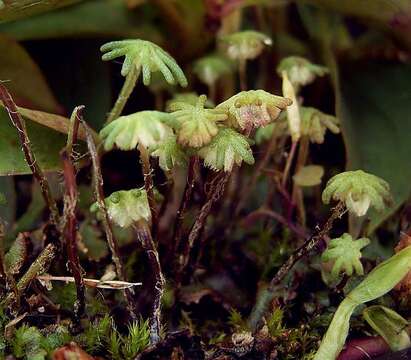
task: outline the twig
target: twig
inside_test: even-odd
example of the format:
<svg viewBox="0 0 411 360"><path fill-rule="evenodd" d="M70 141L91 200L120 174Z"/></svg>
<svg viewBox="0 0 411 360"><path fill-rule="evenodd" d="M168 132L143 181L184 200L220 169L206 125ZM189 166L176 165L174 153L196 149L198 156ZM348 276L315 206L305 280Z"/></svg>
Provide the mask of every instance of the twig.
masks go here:
<svg viewBox="0 0 411 360"><path fill-rule="evenodd" d="M179 254L176 275L176 288L178 289L181 284L183 273L189 262L190 258L190 254L195 244L201 235L207 219L211 211L213 205L220 199L223 194L231 173L229 171L228 173L221 171L214 176L208 183L209 187L206 201L201 208L193 225L189 234L187 243L185 245L181 254Z"/></svg>
<svg viewBox="0 0 411 360"><path fill-rule="evenodd" d="M195 184L195 170L197 166L198 162L198 157L193 155L190 159L188 168L186 185L184 191L182 199L177 214L174 227L172 245L173 243L174 251L178 255L181 240L183 233L184 228L183 223L191 198Z"/></svg>
<svg viewBox="0 0 411 360"><path fill-rule="evenodd" d="M292 269L296 262L307 255L312 250L313 250L322 239L327 236L331 229L335 220L343 215L346 211L344 203L340 202L336 207L332 209L332 213L320 231L306 240L302 246L293 252L285 263L280 268L270 282L268 287L258 298L249 318L249 323L253 331L257 329L270 304L275 296L276 291L276 287Z"/></svg>
<svg viewBox="0 0 411 360"><path fill-rule="evenodd" d="M39 183L43 197L49 209L51 221L57 226L59 223L59 213L55 202L51 194L51 191L47 180L44 174L36 160L35 156L32 150L30 141L26 131L24 119L18 111L16 105L6 87L0 82L0 98L3 102L12 123L17 130L24 154L27 163L34 176Z"/></svg>
<svg viewBox="0 0 411 360"><path fill-rule="evenodd" d="M144 187L146 191L149 205L151 211L152 231L155 223L157 225L157 212L155 199L154 194L153 174L153 170L150 163L150 157L148 152L144 145L138 144L138 149L140 153L140 162L142 167L144 180ZM155 234L152 235L155 236Z"/></svg>
<svg viewBox="0 0 411 360"><path fill-rule="evenodd" d="M148 224L144 221L139 221L134 227L138 239L147 255L150 264L154 279L153 294L154 299L152 306L152 310L150 318L150 335L151 345L157 344L160 340L161 326L161 299L164 291L165 281L163 276L158 252L153 240Z"/></svg>
<svg viewBox="0 0 411 360"><path fill-rule="evenodd" d="M84 284L86 286L95 288L99 288L115 290L122 290L131 288L136 286L140 286L143 284L140 282L136 283L132 283L123 281L113 280L108 280L104 281L95 279L83 278ZM37 280L45 282L52 281L60 281L68 283L72 283L76 281L74 277L61 276L41 275L42 276L37 276Z"/></svg>
<svg viewBox="0 0 411 360"><path fill-rule="evenodd" d="M106 236L107 242L109 246L116 269L117 276L122 281L127 281L123 264L121 260L118 244L114 236L107 210L105 205L103 187L104 182L102 176L100 162L95 144L91 133L87 125L83 119L82 123L86 132L88 150L89 150L92 161L93 171L93 184L97 203L102 216L102 221ZM137 316L135 312L135 301L132 293L130 289L125 289L125 297L128 303L130 313L133 317Z"/></svg>
<svg viewBox="0 0 411 360"><path fill-rule="evenodd" d="M27 271L18 282L16 286L17 290L17 294L9 293L3 303L4 306L9 306L13 301L17 301L30 283L34 279L39 275L47 271L52 261L56 254L56 245L49 243L43 250L36 259L31 265Z"/></svg>

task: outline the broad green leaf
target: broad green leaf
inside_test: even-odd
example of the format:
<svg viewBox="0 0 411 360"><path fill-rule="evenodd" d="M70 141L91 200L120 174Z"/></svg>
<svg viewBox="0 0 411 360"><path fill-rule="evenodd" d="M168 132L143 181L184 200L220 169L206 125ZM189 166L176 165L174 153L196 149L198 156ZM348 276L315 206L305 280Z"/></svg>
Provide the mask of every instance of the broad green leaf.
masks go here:
<svg viewBox="0 0 411 360"><path fill-rule="evenodd" d="M0 22L8 21L26 17L43 12L48 11L75 3L82 0L50 0L46 1L30 0L5 0L0 2Z"/></svg>
<svg viewBox="0 0 411 360"><path fill-rule="evenodd" d="M148 16L143 17L141 13L134 13L128 9L124 0L90 0L68 7L51 12L39 15L31 18L0 25L0 32L10 35L19 40L44 39L53 38L86 36L95 38L103 36L112 38L117 37L144 38L158 43L161 37L157 28L151 26L144 22Z"/></svg>
<svg viewBox="0 0 411 360"><path fill-rule="evenodd" d="M0 176L9 175L26 174L30 174L31 172L25 160L17 133L4 109L0 107ZM27 132L32 144L32 148L40 165L44 171L57 171L60 167L60 163L59 152L65 144L65 136L54 131L46 127L42 126L30 121L26 121Z"/></svg>
<svg viewBox="0 0 411 360"><path fill-rule="evenodd" d="M371 213L370 232L374 229L397 210L409 197L411 193L411 143L409 137L411 133L411 120L409 116L411 112L411 65L396 65L369 63L364 65L350 64L341 70L340 79L341 93L337 92L337 101L339 102L340 114L337 114L340 119L347 151L348 169L362 169L386 180L390 185L394 201L394 205L381 214Z"/></svg>
<svg viewBox="0 0 411 360"><path fill-rule="evenodd" d="M59 108L58 104L47 83L42 73L37 65L23 47L14 40L5 36L0 34L0 80L7 81L7 87L15 99L18 104L43 110L53 112L58 112Z"/></svg>

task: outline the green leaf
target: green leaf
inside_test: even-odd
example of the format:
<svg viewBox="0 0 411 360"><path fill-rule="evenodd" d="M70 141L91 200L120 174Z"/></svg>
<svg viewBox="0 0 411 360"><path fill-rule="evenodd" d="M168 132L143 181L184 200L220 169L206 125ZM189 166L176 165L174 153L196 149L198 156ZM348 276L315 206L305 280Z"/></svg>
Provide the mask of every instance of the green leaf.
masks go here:
<svg viewBox="0 0 411 360"><path fill-rule="evenodd" d="M337 102L339 99L340 112L339 117L342 124L342 128L347 150L348 169L362 169L385 179L390 185L395 204L381 214L371 213L370 232L396 211L408 198L411 192L411 157L410 159L411 145L409 138L411 131L411 122L408 117L411 112L411 65L396 65L368 63L363 65L351 64L341 70L340 78L341 88L340 96L337 89Z"/></svg>
<svg viewBox="0 0 411 360"><path fill-rule="evenodd" d="M391 309L380 305L367 307L363 312L364 318L368 323L379 335L383 337L393 351L399 351L404 349L410 347L411 343L410 338L407 331L408 321Z"/></svg>
<svg viewBox="0 0 411 360"><path fill-rule="evenodd" d="M0 107L0 154L3 154L0 158L0 176L9 175L30 174L31 172L25 160L17 133L10 120L6 111ZM31 141L33 150L40 165L44 171L56 171L60 169L60 163L59 152L65 145L65 136L43 126L37 124L33 122L27 121L26 124L28 135Z"/></svg>
<svg viewBox="0 0 411 360"><path fill-rule="evenodd" d="M40 69L23 47L14 40L0 34L0 79L7 82L7 87L18 104L43 110L53 112L58 112L59 106L47 83Z"/></svg>
<svg viewBox="0 0 411 360"><path fill-rule="evenodd" d="M0 32L11 35L18 40L25 40L83 36L94 37L98 37L103 36L112 38L117 37L142 38L154 41L158 43L161 38L157 29L142 22L143 17L139 14L133 13L127 8L124 0L94 0L80 3L76 5L20 21L0 25ZM143 19L147 19L146 15Z"/></svg>

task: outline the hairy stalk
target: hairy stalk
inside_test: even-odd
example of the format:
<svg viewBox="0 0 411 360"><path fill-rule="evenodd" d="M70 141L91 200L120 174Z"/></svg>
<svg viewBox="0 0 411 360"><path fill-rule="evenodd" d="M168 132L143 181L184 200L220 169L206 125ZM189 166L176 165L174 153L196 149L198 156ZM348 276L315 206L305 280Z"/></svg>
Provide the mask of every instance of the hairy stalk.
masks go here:
<svg viewBox="0 0 411 360"><path fill-rule="evenodd" d="M336 207L332 209L332 213L320 231L306 240L302 246L293 252L285 263L280 268L270 282L269 286L259 296L249 318L249 325L254 331L258 329L262 319L269 307L276 294L276 287L292 269L296 262L297 262L304 257L317 246L320 241L326 237L332 228L334 222L346 212L345 204L341 201Z"/></svg>
<svg viewBox="0 0 411 360"><path fill-rule="evenodd" d="M258 179L261 174L263 170L267 165L277 145L277 137L274 130L271 138L266 148L263 156L258 163L249 182L241 194L234 212L234 218L237 217L243 208L248 198L254 189L257 183Z"/></svg>
<svg viewBox="0 0 411 360"><path fill-rule="evenodd" d="M106 123L107 124L116 119L120 116L131 94L134 89L138 79L139 75L139 70L134 66L132 66L129 72L126 77L125 81L121 90L114 105L107 118Z"/></svg>
<svg viewBox="0 0 411 360"><path fill-rule="evenodd" d="M85 306L85 290L83 278L83 270L81 267L77 250L77 225L76 210L78 198L78 194L76 180L75 169L70 159L70 155L66 150L61 153L63 164L63 169L65 185L64 206L63 216L64 220L63 232L69 263L70 270L74 278L77 292L77 299L74 305L74 313L77 324L79 324L81 316L84 314Z"/></svg>
<svg viewBox="0 0 411 360"><path fill-rule="evenodd" d="M50 214L50 219L55 225L59 225L59 213L55 202L51 194L51 191L47 179L36 160L35 156L32 150L30 140L27 134L24 120L18 111L16 105L6 87L0 82L0 97L8 113L10 119L12 123L17 130L24 154L27 163L34 176L39 183L43 197L48 207Z"/></svg>
<svg viewBox="0 0 411 360"><path fill-rule="evenodd" d="M197 167L199 161L197 156L192 156L190 160L188 168L186 185L184 191L180 206L178 210L174 227L172 244L174 248L174 252L178 254L181 240L183 233L184 228L183 223L186 213L188 207L190 203L191 198L195 184L195 171Z"/></svg>
<svg viewBox="0 0 411 360"><path fill-rule="evenodd" d="M4 306L8 306L14 301L18 301L24 291L33 279L34 279L39 275L47 271L50 265L56 254L57 249L54 244L50 243L44 248L37 258L31 265L27 271L18 282L16 286L17 294L9 293L3 303Z"/></svg>
<svg viewBox="0 0 411 360"><path fill-rule="evenodd" d="M153 170L150 163L150 157L147 149L141 144L139 144L138 149L140 153L140 162L142 167L144 179L144 187L146 191L149 205L151 212L152 226L152 230L157 227L157 215L156 204L154 194L153 174ZM154 231L153 233L154 237L155 235Z"/></svg>
<svg viewBox="0 0 411 360"><path fill-rule="evenodd" d="M92 160L93 170L93 184L97 203L102 216L102 221L106 236L106 239L110 249L118 278L122 281L127 281L124 267L121 259L118 245L113 233L110 221L104 199L104 194L103 187L104 183L101 171L100 161L92 135L86 123L82 119L82 121L86 134L88 149ZM135 312L136 305L135 307L134 292L130 289L125 289L124 294L127 301L130 313L134 318L138 318Z"/></svg>
<svg viewBox="0 0 411 360"><path fill-rule="evenodd" d="M152 293L154 298L152 306L152 310L150 318L150 339L152 346L160 341L161 325L161 301L165 285L165 280L162 271L158 252L147 223L144 221L139 221L134 226L137 236L137 237L149 260L153 276L153 289Z"/></svg>
<svg viewBox="0 0 411 360"><path fill-rule="evenodd" d="M181 284L183 273L189 262L191 252L193 249L195 244L201 236L204 226L214 204L220 199L223 194L231 173L229 171L228 173L221 171L214 176L206 185L208 188L206 201L201 208L192 227L188 236L188 240L183 249L182 253L178 257L178 262L176 276L176 288L178 289Z"/></svg>
<svg viewBox="0 0 411 360"><path fill-rule="evenodd" d="M247 61L244 59L240 59L239 62L239 69L240 87L241 91L246 91L247 89L247 76L246 69Z"/></svg>

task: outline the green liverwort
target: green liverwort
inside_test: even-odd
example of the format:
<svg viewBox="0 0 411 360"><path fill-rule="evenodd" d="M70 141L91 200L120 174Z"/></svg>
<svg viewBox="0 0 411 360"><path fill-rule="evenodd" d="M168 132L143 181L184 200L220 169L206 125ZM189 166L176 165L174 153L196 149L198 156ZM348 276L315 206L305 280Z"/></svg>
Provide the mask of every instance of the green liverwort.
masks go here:
<svg viewBox="0 0 411 360"><path fill-rule="evenodd" d="M328 247L322 255L322 261L326 262L330 261L334 261L332 269L332 275L335 279L341 272L345 272L348 276L352 275L354 270L359 275L364 275L364 270L360 260L362 255L361 253L361 249L368 245L371 241L367 238L362 238L354 241L349 233L345 233L339 238L332 239L329 243Z"/></svg>
<svg viewBox="0 0 411 360"><path fill-rule="evenodd" d="M248 141L246 137L229 128L221 128L216 136L212 140L210 144L202 148L198 151L198 155L204 159L204 164L214 170L224 170L225 172L229 172L232 170L234 163L241 166L242 160L249 164L254 164L254 158Z"/></svg>
<svg viewBox="0 0 411 360"><path fill-rule="evenodd" d="M217 123L226 120L227 116L221 109L208 109L204 107L207 100L206 95L201 95L198 99L197 103L193 105L183 102L173 102L169 109L173 111L171 114L175 120L175 126L177 134L177 140L181 145L195 148L199 148L209 143L218 131Z"/></svg>
<svg viewBox="0 0 411 360"><path fill-rule="evenodd" d="M321 198L326 205L332 200L344 202L349 211L358 216L364 216L371 206L378 211L383 211L392 201L389 184L382 179L374 175L365 172L360 169L355 171L349 171L341 173L331 178L328 182Z"/></svg>
<svg viewBox="0 0 411 360"><path fill-rule="evenodd" d="M106 150L111 150L115 145L122 150L133 150L140 144L147 148L160 143L172 134L172 130L166 123L171 122L170 114L157 111L143 111L120 117L106 126L99 132L104 142L104 146Z"/></svg>
<svg viewBox="0 0 411 360"><path fill-rule="evenodd" d="M216 107L216 109L221 109L227 112L228 116L228 125L238 129L245 130L248 132L255 128L263 127L277 119L281 111L291 104L291 100L283 97L274 95L263 90L251 90L249 91L243 91L233 96Z"/></svg>

